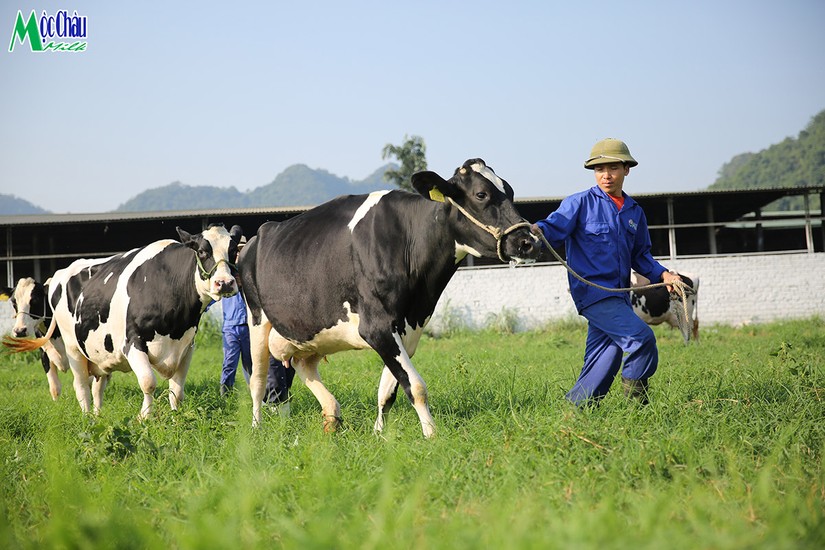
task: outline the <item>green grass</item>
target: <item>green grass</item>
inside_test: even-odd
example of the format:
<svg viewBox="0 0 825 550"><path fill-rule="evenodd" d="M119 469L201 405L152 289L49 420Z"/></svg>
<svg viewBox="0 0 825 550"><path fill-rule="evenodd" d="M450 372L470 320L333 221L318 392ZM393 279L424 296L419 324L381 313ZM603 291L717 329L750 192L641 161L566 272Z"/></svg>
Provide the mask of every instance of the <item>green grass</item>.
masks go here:
<svg viewBox="0 0 825 550"><path fill-rule="evenodd" d="M414 361L428 383L437 436L424 441L415 411L399 397L382 438L372 434L381 361L371 351L335 354L321 367L325 382L341 403L345 428L335 435L323 435L320 407L308 390L296 381L290 419L268 413L260 430L251 429L251 403L242 380L229 400L219 399L220 339L213 329L202 330L187 385L187 398L179 412L170 412L164 382L159 385L154 416L144 424L135 421L142 397L132 374L114 374L100 418L81 416L68 374L62 375L63 396L53 403L36 356L0 356L0 547L5 548L439 548L825 548L825 402L825 321L817 319L740 328L704 327L699 345L683 346L678 332L657 327L661 364L651 386L651 404L644 408L623 399L618 382L599 408L579 412L562 399L578 373L586 328L569 322L535 332L511 334L500 329L423 339Z"/></svg>

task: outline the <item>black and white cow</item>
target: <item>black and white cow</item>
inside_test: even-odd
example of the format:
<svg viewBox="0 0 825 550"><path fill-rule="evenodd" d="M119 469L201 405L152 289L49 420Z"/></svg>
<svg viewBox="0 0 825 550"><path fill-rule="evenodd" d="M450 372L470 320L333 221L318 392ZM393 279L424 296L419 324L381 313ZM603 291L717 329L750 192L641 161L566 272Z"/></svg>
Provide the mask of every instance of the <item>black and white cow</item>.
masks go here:
<svg viewBox="0 0 825 550"><path fill-rule="evenodd" d="M181 241L163 240L107 258L96 260L80 260L55 273L49 284L49 301L54 312L54 317L44 337L33 340L14 338L3 340L14 352L36 349L46 343L58 327L63 337L77 397L84 412L90 411L89 376L98 377L103 383L94 397L95 412L99 412L106 380L113 371L134 372L144 395L140 418L150 415L156 383L155 370L169 381L171 407L175 410L184 396L184 384L192 355L194 338L202 314L211 302L237 293L236 270L228 258L235 258L242 231L237 225L229 232L221 225L215 225L199 234L192 235L177 227Z"/></svg>
<svg viewBox="0 0 825 550"><path fill-rule="evenodd" d="M400 384L417 412L426 438L434 433L426 385L410 360L439 297L465 255L497 257L503 261L535 259L539 251L526 223L513 206L513 189L479 158L466 161L448 181L431 171L415 173L411 180L419 195L398 190L340 197L281 223L265 222L243 250L238 264L248 306L254 372L250 384L253 401L253 425L259 425L269 354L290 364L321 404L327 430L335 430L340 422L340 405L323 384L318 373L318 363L324 356L344 350L373 348L385 364L378 392L378 416L374 428L380 432Z"/></svg>
<svg viewBox="0 0 825 550"><path fill-rule="evenodd" d="M665 286L651 289L630 291L631 304L635 313L646 323L650 325L658 325L664 322L673 327L681 330L685 342L689 341L691 337L697 342L699 325L697 303L699 284L699 277L693 274L679 273L682 279L693 291L687 295L687 319L680 321L685 315L683 306L681 301L672 299ZM650 280L635 272L631 272L631 287L638 287L650 284Z"/></svg>
<svg viewBox="0 0 825 550"><path fill-rule="evenodd" d="M52 311L47 300L47 286L29 277L25 277L18 280L14 288L8 288L0 289L0 299L8 299L12 307L14 316L14 323L11 329L11 335L17 338L34 338L43 336L47 329L46 322L52 319ZM41 349L41 362L47 377L50 394L53 400L57 400L62 390L62 386L57 373L58 369L63 372L68 371L68 362L66 358L62 340L57 332Z"/></svg>

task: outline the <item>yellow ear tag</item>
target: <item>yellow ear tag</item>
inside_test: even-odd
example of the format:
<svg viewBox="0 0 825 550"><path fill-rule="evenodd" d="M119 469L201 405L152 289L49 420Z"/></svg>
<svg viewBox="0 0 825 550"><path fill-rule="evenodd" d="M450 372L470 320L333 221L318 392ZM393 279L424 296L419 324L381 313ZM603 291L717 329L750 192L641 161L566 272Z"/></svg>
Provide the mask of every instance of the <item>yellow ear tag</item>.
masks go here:
<svg viewBox="0 0 825 550"><path fill-rule="evenodd" d="M434 187L429 191L429 195L432 201L442 202L446 201L444 196L438 189Z"/></svg>

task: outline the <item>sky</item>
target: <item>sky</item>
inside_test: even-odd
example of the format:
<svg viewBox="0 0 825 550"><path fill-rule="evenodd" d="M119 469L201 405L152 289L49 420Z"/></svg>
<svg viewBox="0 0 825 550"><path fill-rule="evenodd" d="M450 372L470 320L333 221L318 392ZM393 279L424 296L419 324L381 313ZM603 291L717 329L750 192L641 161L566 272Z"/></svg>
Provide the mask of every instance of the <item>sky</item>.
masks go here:
<svg viewBox="0 0 825 550"><path fill-rule="evenodd" d="M13 195L56 213L109 212L141 192L175 182L250 190L268 184L288 166L300 163L359 181L383 165L382 148L416 134L425 140L429 168L447 177L468 158L481 157L515 188L516 198L565 196L593 185L593 175L582 167L594 143L607 136L625 140L639 164L624 182L627 193L696 191L713 184L721 167L737 154L759 151L798 134L825 105L825 2L820 0L576 1L448 1L178 2L32 2L0 0L0 193ZM85 52L32 52L28 43L7 51L18 10L27 17L31 10L53 16L62 9L88 18Z"/></svg>

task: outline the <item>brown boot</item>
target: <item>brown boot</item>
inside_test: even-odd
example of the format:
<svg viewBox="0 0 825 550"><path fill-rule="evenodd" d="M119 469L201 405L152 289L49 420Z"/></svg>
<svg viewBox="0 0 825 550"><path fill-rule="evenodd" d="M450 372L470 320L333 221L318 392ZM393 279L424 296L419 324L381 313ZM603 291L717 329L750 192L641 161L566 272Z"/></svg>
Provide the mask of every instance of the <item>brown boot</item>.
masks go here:
<svg viewBox="0 0 825 550"><path fill-rule="evenodd" d="M638 380L626 378L622 376L622 383L625 396L629 398L636 399L643 405L647 405L649 401L648 397L649 379Z"/></svg>

